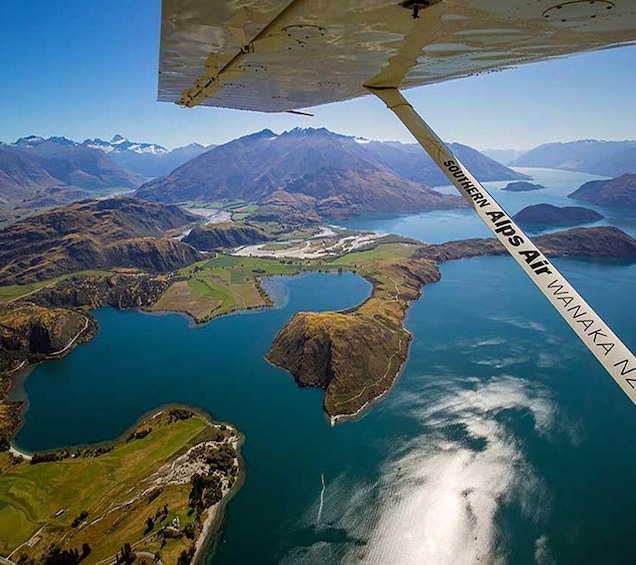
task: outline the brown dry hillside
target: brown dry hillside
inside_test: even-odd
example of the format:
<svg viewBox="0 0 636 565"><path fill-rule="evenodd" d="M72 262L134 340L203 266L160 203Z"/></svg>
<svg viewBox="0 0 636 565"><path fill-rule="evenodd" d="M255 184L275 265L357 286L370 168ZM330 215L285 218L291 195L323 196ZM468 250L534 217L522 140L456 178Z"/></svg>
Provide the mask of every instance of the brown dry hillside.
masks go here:
<svg viewBox="0 0 636 565"><path fill-rule="evenodd" d="M600 180L590 181L584 184L568 196L572 198L586 201L596 205L614 207L636 208L636 174L625 174L619 177L607 180Z"/></svg>
<svg viewBox="0 0 636 565"><path fill-rule="evenodd" d="M164 272L185 266L199 259L199 253L189 245L176 240L162 238L165 232L201 219L176 207L146 202L131 198L120 197L106 200L87 200L63 206L23 220L0 231L0 284L21 284L50 278L75 271L90 269L110 269L116 267L134 267L153 272Z"/></svg>
<svg viewBox="0 0 636 565"><path fill-rule="evenodd" d="M206 251L223 248L229 248L266 241L270 238L267 233L259 226L234 222L227 222L223 223L211 224L203 226L197 226L182 240L202 251Z"/></svg>
<svg viewBox="0 0 636 565"><path fill-rule="evenodd" d="M535 237L531 239L545 255L550 257L559 256L632 258L636 257L636 240L618 228L607 226L600 226L591 228L574 228ZM463 258L478 256L499 255L506 255L507 252L499 241L494 238L484 239L477 238L430 245L424 245L416 252L416 256L428 258L441 262Z"/></svg>
<svg viewBox="0 0 636 565"><path fill-rule="evenodd" d="M440 272L432 261L410 256L418 249L417 245L398 245L396 256L386 257L373 251L352 254L343 258L342 266L356 264L360 274L373 284L373 293L364 303L348 312L298 312L277 335L267 355L269 361L288 370L300 386L313 386L326 389L323 404L326 414L335 419L355 414L370 402L379 397L392 386L406 358L410 334L401 326L410 302L418 298L422 285L439 280Z"/></svg>

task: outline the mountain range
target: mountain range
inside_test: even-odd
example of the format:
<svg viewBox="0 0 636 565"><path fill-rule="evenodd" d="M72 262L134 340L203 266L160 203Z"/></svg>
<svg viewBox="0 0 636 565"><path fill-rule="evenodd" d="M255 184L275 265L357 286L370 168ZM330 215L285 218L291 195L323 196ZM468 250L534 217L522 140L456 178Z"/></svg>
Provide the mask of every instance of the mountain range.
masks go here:
<svg viewBox="0 0 636 565"><path fill-rule="evenodd" d="M10 208L18 217L31 210L45 208L94 196L134 190L149 178L166 174L208 148L195 143L171 151L157 144L132 142L117 134L110 142L98 138L80 143L65 137L55 136L47 138L36 136L23 137L10 144L0 143L0 222L7 219Z"/></svg>
<svg viewBox="0 0 636 565"><path fill-rule="evenodd" d="M509 166L520 167L534 167L551 168L585 172L599 175L615 177L628 173L636 173L636 140L616 141L605 141L589 139L563 143L550 143L541 145L525 153L511 162Z"/></svg>
<svg viewBox="0 0 636 565"><path fill-rule="evenodd" d="M162 146L152 143L132 142L117 133L109 142L98 138L85 140L82 145L101 150L122 167L146 178L154 178L168 174L179 166L214 146L206 146L195 143L169 150Z"/></svg>
<svg viewBox="0 0 636 565"><path fill-rule="evenodd" d="M25 215L37 210L90 197L132 191L141 186L137 196L163 202L227 200L242 199L259 203L261 219L279 217L283 211L289 220L336 218L367 212L403 212L461 205L458 201L428 189L449 183L418 144L373 141L336 134L325 129L294 129L280 134L265 130L216 147L191 144L170 151L159 144L135 142L116 134L109 142L98 138L77 142L65 137L24 137L10 144L0 143L0 222ZM559 168L613 176L636 171L636 141L610 141L583 140L574 142L545 144L523 154L511 162L516 166ZM479 180L518 180L526 177L467 146L454 143L450 147ZM488 150L508 159L515 155L509 151Z"/></svg>
<svg viewBox="0 0 636 565"><path fill-rule="evenodd" d="M431 187L449 185L449 181L436 164L418 144L407 144L396 142L388 142L370 141L363 146L375 155L379 162L401 176L411 181L423 183ZM468 146L458 143L448 143L449 147L454 154L474 175L479 181L484 182L496 180L517 180L531 178L507 167L474 149Z"/></svg>
<svg viewBox="0 0 636 565"><path fill-rule="evenodd" d="M325 129L297 128L279 135L267 129L216 147L191 160L168 175L145 184L134 194L140 198L170 203L188 201L208 202L237 199L260 203L257 220L281 219L293 221L303 217L315 219L319 217L336 219L368 212L400 212L465 206L458 197L441 194L427 187L448 183L422 149L414 145L395 143L372 142L334 133ZM453 144L468 166L481 180L526 178L465 146Z"/></svg>
<svg viewBox="0 0 636 565"><path fill-rule="evenodd" d="M16 143L8 145L0 145L0 205L11 206L17 205L23 208L40 208L83 198L92 194L115 190L129 191L140 185L143 179L119 166L101 151L80 145L65 138L44 138L28 137L19 139Z"/></svg>

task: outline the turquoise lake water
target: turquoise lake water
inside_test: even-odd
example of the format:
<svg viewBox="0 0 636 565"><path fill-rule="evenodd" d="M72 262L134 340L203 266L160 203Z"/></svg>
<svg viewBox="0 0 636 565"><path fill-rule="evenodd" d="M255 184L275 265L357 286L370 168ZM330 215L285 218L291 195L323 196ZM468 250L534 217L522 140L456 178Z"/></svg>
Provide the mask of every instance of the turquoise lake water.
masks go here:
<svg viewBox="0 0 636 565"><path fill-rule="evenodd" d="M504 256L456 261L441 266L443 281L424 287L422 298L410 308L405 325L414 336L406 368L390 393L357 420L330 428L321 411L322 391L298 388L289 375L262 359L274 336L295 311L341 309L360 302L371 292L369 284L352 274L270 278L265 282L277 308L224 317L196 328L185 317L103 309L96 311L100 335L62 359L38 366L24 384L31 404L16 443L28 451L114 438L145 412L170 401L191 404L234 424L245 434L246 483L228 506L225 531L211 564L274 563L472 564L477 563L633 563L636 546L636 491L631 484L636 471L636 409L512 261ZM636 263L563 259L554 262L632 350L636 349ZM383 222L408 222L416 237L428 239L432 215L371 220L366 227L384 230ZM454 225L436 229L441 239L469 237L471 223L463 230Z"/></svg>

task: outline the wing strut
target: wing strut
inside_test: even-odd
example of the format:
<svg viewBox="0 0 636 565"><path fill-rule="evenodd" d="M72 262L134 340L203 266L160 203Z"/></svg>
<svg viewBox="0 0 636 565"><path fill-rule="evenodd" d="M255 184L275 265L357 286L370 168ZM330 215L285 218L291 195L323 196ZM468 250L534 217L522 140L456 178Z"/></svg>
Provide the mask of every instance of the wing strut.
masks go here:
<svg viewBox="0 0 636 565"><path fill-rule="evenodd" d="M396 88L385 88L367 87L369 91L385 102L387 106L402 122L460 192L530 278L542 292L631 400L636 404L636 359L630 351L540 251L487 191L458 160L444 143L424 121Z"/></svg>

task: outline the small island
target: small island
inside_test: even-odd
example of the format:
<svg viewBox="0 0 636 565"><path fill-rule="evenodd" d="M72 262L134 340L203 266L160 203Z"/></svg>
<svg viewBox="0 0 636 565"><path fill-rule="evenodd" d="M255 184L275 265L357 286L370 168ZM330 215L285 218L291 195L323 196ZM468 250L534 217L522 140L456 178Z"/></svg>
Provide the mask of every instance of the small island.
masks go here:
<svg viewBox="0 0 636 565"><path fill-rule="evenodd" d="M523 181L509 182L505 187L501 189L502 191L517 192L522 192L539 190L546 188L542 185Z"/></svg>
<svg viewBox="0 0 636 565"><path fill-rule="evenodd" d="M605 217L594 210L582 207L574 206L569 206L559 207L544 203L528 206L513 216L513 219L522 226L547 226L552 225L556 226L577 225L599 221Z"/></svg>
<svg viewBox="0 0 636 565"><path fill-rule="evenodd" d="M0 552L15 562L88 563L131 563L135 557L163 564L183 564L199 562L205 548L211 544L221 516L223 506L239 485L242 472L239 453L242 437L236 429L226 423L213 423L205 415L173 405L144 418L114 442L25 455L13 450L0 453L0 498L3 502L3 510L0 514Z"/></svg>

